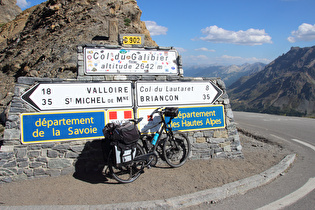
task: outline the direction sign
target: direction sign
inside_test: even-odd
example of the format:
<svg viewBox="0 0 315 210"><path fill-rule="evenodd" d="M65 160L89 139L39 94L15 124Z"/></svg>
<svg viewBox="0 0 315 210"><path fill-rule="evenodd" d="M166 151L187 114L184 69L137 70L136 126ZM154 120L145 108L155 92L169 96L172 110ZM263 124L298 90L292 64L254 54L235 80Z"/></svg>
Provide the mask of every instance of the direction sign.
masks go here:
<svg viewBox="0 0 315 210"><path fill-rule="evenodd" d="M21 96L22 100L29 104L37 110L41 111L52 110L80 109L101 108L113 108L132 107L133 103L131 82L120 82L118 83L112 82L110 83L51 83L47 84L39 83L34 86Z"/></svg>
<svg viewBox="0 0 315 210"><path fill-rule="evenodd" d="M157 106L180 105L186 105L207 104L211 104L215 102L223 93L223 91L211 82L207 80L207 82L151 82L152 83L140 82L136 83L137 103L138 107L151 106Z"/></svg>

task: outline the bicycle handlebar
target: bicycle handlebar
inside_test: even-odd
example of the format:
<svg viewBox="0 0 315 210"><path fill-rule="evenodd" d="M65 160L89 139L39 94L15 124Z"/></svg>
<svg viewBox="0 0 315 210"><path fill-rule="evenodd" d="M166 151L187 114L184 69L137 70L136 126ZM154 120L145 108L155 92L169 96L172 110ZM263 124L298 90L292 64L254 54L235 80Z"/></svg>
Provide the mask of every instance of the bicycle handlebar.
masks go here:
<svg viewBox="0 0 315 210"><path fill-rule="evenodd" d="M129 121L134 122L136 124L140 123L143 119L143 117L141 117L137 119L129 119Z"/></svg>
<svg viewBox="0 0 315 210"><path fill-rule="evenodd" d="M151 120L154 114L159 112L159 110L163 108L162 106L157 108L150 114L150 118Z"/></svg>

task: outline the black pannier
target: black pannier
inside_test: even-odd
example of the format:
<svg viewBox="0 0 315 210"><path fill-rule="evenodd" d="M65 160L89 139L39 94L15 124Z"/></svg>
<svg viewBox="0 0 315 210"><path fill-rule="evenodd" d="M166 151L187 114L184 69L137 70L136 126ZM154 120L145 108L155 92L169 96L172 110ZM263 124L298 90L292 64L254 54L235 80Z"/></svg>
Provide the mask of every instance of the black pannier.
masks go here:
<svg viewBox="0 0 315 210"><path fill-rule="evenodd" d="M135 144L138 140L140 136L139 130L138 130L137 126L133 123L132 123L129 122L122 125L115 124L113 123L109 123L104 127L103 132L104 136L112 141L117 141L126 145L130 145Z"/></svg>
<svg viewBox="0 0 315 210"><path fill-rule="evenodd" d="M139 130L138 130L137 126L133 123L127 123L120 126L116 126L116 128L113 133L113 137L114 139L119 141L124 144L129 145L135 144L138 140L140 136Z"/></svg>
<svg viewBox="0 0 315 210"><path fill-rule="evenodd" d="M174 118L178 116L178 107L166 107L165 110L165 116Z"/></svg>
<svg viewBox="0 0 315 210"><path fill-rule="evenodd" d="M113 123L109 123L103 128L103 133L105 137L105 139L110 141L110 144L114 146L115 150L114 150L116 158L115 162L118 164L130 161L135 157L136 152L136 148L137 142L140 136L140 133L137 127L134 123L126 123L122 125L120 125Z"/></svg>

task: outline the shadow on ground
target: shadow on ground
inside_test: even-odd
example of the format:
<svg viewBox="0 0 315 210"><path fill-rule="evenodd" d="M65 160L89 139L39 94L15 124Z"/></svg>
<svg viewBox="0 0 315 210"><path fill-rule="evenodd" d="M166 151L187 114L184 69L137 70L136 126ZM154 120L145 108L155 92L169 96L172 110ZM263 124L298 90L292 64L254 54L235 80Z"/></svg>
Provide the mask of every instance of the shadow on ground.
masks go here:
<svg viewBox="0 0 315 210"><path fill-rule="evenodd" d="M95 140L91 142L87 142L84 147L75 164L75 172L73 175L74 178L93 184L105 183L109 179L104 172L104 168L106 168L107 162L107 158L109 153L110 147L109 142L103 139L101 140Z"/></svg>

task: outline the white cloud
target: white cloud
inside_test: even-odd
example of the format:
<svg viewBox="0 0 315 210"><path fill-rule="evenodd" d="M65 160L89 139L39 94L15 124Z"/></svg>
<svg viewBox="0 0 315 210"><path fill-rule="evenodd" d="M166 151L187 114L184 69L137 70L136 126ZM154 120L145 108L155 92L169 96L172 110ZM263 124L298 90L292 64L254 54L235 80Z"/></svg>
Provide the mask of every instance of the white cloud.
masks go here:
<svg viewBox="0 0 315 210"><path fill-rule="evenodd" d="M204 48L206 47L202 47L202 48L195 49L195 51L202 51L211 52L215 52L215 50Z"/></svg>
<svg viewBox="0 0 315 210"><path fill-rule="evenodd" d="M167 27L156 25L158 24L154 21L144 21L148 30L149 30L151 36L162 35L166 35L166 34L168 30L168 28Z"/></svg>
<svg viewBox="0 0 315 210"><path fill-rule="evenodd" d="M185 65L215 65L213 64L220 65L241 65L245 63L254 63L256 62L269 63L272 61L270 60L265 58L247 57L233 56L227 55L223 55L219 57L212 57L204 55L200 55L194 56L196 55L191 55L189 56L185 56L183 60Z"/></svg>
<svg viewBox="0 0 315 210"><path fill-rule="evenodd" d="M176 50L180 53L187 52L187 50L181 47L175 47Z"/></svg>
<svg viewBox="0 0 315 210"><path fill-rule="evenodd" d="M229 43L243 45L261 45L265 43L272 43L271 38L265 31L263 28L262 30L256 29L252 29L252 28L245 31L242 30L238 31L232 31L226 30L215 25L214 25L201 30L203 34L207 35L205 37L201 37L200 39L205 41L219 43Z"/></svg>
<svg viewBox="0 0 315 210"><path fill-rule="evenodd" d="M242 63L240 64L247 63L253 63L257 62L268 63L272 62L268 59L262 58L251 57L247 58L246 57L234 56L224 55L219 58L220 60L232 63Z"/></svg>
<svg viewBox="0 0 315 210"><path fill-rule="evenodd" d="M22 9L27 8L30 4L31 3L25 0L17 0L17 5Z"/></svg>
<svg viewBox="0 0 315 210"><path fill-rule="evenodd" d="M189 55L191 56L188 56L191 60L196 61L208 61L209 59L210 58L205 55L195 55L197 56L193 55Z"/></svg>
<svg viewBox="0 0 315 210"><path fill-rule="evenodd" d="M288 37L287 40L292 43L296 42L297 41L311 41L315 40L315 24L313 25L305 23L302 23L298 28L298 30L290 32L292 36Z"/></svg>

